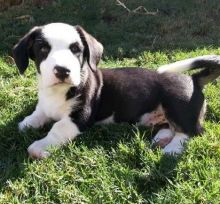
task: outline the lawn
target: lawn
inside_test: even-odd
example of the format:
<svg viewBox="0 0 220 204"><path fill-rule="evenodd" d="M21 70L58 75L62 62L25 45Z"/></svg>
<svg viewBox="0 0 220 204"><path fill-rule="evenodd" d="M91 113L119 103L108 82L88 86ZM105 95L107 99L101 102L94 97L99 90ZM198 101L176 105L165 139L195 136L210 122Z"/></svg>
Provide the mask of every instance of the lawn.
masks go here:
<svg viewBox="0 0 220 204"><path fill-rule="evenodd" d="M220 54L220 5L218 0L171 1L167 0L134 0L124 1L131 11L141 5L151 12L156 12L155 15L145 14L140 9L138 14L133 12L128 13L123 7L117 5L115 0L62 0L58 0L46 7L36 8L29 3L0 13L0 142L0 203L115 203L187 203L220 203L220 81L218 80L207 86L204 91L208 102L208 109L204 125L206 132L201 136L192 137L183 155L176 157L163 155L160 149L152 149L150 141L154 134L154 130L143 127L130 126L125 124L94 127L71 143L59 149L54 149L52 156L44 160L34 161L29 158L26 149L35 140L45 136L52 124L38 130L29 130L24 133L19 133L17 127L18 122L33 111L37 101L37 93L34 66L32 62L24 76L19 75L15 65L11 59L11 49L21 36L34 26L57 21L81 25L103 43L105 51L100 68L131 66L140 66L154 69L163 64L190 57L206 54Z"/></svg>

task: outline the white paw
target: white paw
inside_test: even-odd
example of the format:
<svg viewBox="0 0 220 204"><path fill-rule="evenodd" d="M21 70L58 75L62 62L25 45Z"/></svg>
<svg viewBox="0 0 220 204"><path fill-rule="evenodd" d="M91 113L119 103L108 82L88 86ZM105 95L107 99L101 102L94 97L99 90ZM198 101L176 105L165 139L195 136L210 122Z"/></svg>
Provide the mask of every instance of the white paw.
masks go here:
<svg viewBox="0 0 220 204"><path fill-rule="evenodd" d="M188 140L190 138L186 135L182 133L176 133L174 137L170 143L164 147L163 152L167 154L173 155L177 154L181 154L183 152L185 145L185 144Z"/></svg>
<svg viewBox="0 0 220 204"><path fill-rule="evenodd" d="M163 148L164 147L172 140L173 136L173 132L169 129L163 129L159 130L157 134L155 136L152 141L152 145L154 145L159 146Z"/></svg>
<svg viewBox="0 0 220 204"><path fill-rule="evenodd" d="M44 124L46 120L45 118L40 118L33 114L32 115L25 117L23 121L18 124L18 127L19 131L23 131L28 128L38 128L44 125Z"/></svg>
<svg viewBox="0 0 220 204"><path fill-rule="evenodd" d="M48 157L50 154L49 152L45 150L45 145L41 143L43 142L41 141L35 141L35 142L31 144L28 148L28 152L30 157L33 159L40 159Z"/></svg>
<svg viewBox="0 0 220 204"><path fill-rule="evenodd" d="M24 120L18 124L18 130L21 132L28 128L28 126Z"/></svg>

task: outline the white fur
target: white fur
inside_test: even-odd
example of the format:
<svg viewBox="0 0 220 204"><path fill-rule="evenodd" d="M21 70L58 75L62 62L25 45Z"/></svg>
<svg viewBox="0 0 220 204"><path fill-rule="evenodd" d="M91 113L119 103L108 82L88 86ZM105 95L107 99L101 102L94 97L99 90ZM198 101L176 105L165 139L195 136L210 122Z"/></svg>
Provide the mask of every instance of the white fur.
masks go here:
<svg viewBox="0 0 220 204"><path fill-rule="evenodd" d="M140 118L140 122L139 120L138 125L142 125L149 126L149 127L153 126L157 124L160 124L167 123L167 120L166 120L164 111L161 105L159 105L154 111L147 113L143 114Z"/></svg>
<svg viewBox="0 0 220 204"><path fill-rule="evenodd" d="M169 129L162 129L160 130L159 130L157 134L155 136L152 141L153 145L155 143L158 143L161 139L170 138L174 136L174 133Z"/></svg>
<svg viewBox="0 0 220 204"><path fill-rule="evenodd" d="M184 149L184 145L188 140L189 139L188 135L184 134L185 133L176 132L174 137L171 142L167 145L165 147L163 150L164 153L169 154L178 154L182 153Z"/></svg>
<svg viewBox="0 0 220 204"><path fill-rule="evenodd" d="M164 65L160 67L159 67L157 71L160 73L169 72L183 72L188 70L190 66L193 62L195 60L189 59L181 61L180 61L166 65Z"/></svg>
<svg viewBox="0 0 220 204"><path fill-rule="evenodd" d="M80 83L80 71L81 67L80 63L83 61L81 56L79 61L78 56L72 53L69 47L72 43L78 42L79 46L82 46L82 42L78 33L74 27L66 24L60 23L53 23L45 26L42 30L43 37L46 39L51 47L51 49L46 59L40 63L40 72L41 82L44 87L52 86L60 82L60 80L56 78L54 71L54 66L61 66L66 68L70 70L70 75L64 82L69 83L74 86L78 86Z"/></svg>
<svg viewBox="0 0 220 204"><path fill-rule="evenodd" d="M40 140L36 141L28 147L28 151L29 155L33 158L44 158L50 155L48 151L47 151L49 147L58 146L59 146L68 142L76 137L80 132L78 128L75 123L73 123L69 117L64 117L63 119L55 123L50 131L47 135L47 136Z"/></svg>
<svg viewBox="0 0 220 204"><path fill-rule="evenodd" d="M80 105L80 101L78 99L79 95L70 100L66 100L66 94L71 86L78 86L81 82L80 77L82 56L80 59L70 51L69 46L73 43L78 42L82 47L82 43L79 35L75 28L69 25L58 23L53 23L45 26L42 30L43 35L50 45L51 49L46 59L41 62L40 67L40 73L38 76L39 85L38 86L38 103L35 110L31 115L26 117L19 125L19 129L22 130L28 127L39 128L52 119L53 120L57 121L52 128L46 137L31 144L28 149L30 156L34 158L42 158L48 156L50 153L46 150L51 146L58 146L67 142L77 136L80 132L77 126L71 120L69 116L72 111ZM62 84L56 77L54 71L54 66L62 66L70 70L70 76Z"/></svg>
<svg viewBox="0 0 220 204"><path fill-rule="evenodd" d="M47 88L43 88L39 87L38 96L39 100L38 103L42 110L45 114L48 117L56 121L57 121L69 115L72 110L80 105L80 101L78 99L79 95L70 100L66 100L66 94L70 87L69 85L65 84L58 84L58 85Z"/></svg>
<svg viewBox="0 0 220 204"><path fill-rule="evenodd" d="M30 115L26 117L25 118L22 122L19 123L18 127L20 131L22 131L26 128L38 128L42 127L45 123L49 122L50 120L45 114L42 110L40 106L38 105L37 104L35 111Z"/></svg>
<svg viewBox="0 0 220 204"><path fill-rule="evenodd" d="M198 60L207 60L205 59L210 60L212 58L216 58L216 56L214 55L205 55L201 56L193 58L183 60L175 62L170 64L164 65L158 68L157 72L161 73L168 72L183 72L191 69L194 62Z"/></svg>
<svg viewBox="0 0 220 204"><path fill-rule="evenodd" d="M109 117L95 123L98 124L113 124L114 122L114 115L113 115L109 116Z"/></svg>
<svg viewBox="0 0 220 204"><path fill-rule="evenodd" d="M150 113L147 113L143 114L140 118L140 122L139 120L138 125L152 126L153 125L149 123L151 123L150 120L152 114Z"/></svg>
<svg viewBox="0 0 220 204"><path fill-rule="evenodd" d="M19 125L19 129L22 130L28 127L39 128L52 119L59 122L56 122L46 137L42 139L35 142L29 146L28 151L32 158L44 158L50 155L47 149L50 146L58 146L64 144L78 135L80 132L77 126L73 123L69 117L68 117L70 113L74 108L79 106L78 96L71 100L66 100L65 95L70 86L66 84L61 84L52 87L46 88L39 88L39 99L38 104L35 111L31 115L26 117Z"/></svg>
<svg viewBox="0 0 220 204"><path fill-rule="evenodd" d="M68 116L74 108L79 106L80 101L78 100L78 96L74 97L74 99L70 100L66 100L66 93L69 89L69 85L65 84L60 84L52 87L46 88L42 88L40 83L39 85L38 96L38 103L36 107L36 109L31 115L26 117L23 121L19 123L19 130L24 130L24 129L29 127L36 128L42 127L45 123L49 122L51 119L57 121Z"/></svg>

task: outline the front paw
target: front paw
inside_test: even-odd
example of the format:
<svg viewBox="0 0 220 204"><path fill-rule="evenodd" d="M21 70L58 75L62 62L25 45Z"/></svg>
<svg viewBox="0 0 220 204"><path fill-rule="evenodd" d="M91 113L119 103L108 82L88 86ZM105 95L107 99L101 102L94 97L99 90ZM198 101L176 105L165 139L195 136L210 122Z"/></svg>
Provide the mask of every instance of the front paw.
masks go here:
<svg viewBox="0 0 220 204"><path fill-rule="evenodd" d="M43 145L41 141L35 141L35 142L31 144L28 148L28 152L30 157L33 159L42 159L47 157L51 154L49 152L45 150L45 146Z"/></svg>
<svg viewBox="0 0 220 204"><path fill-rule="evenodd" d="M22 122L18 123L18 130L21 132L26 131L24 130L28 128L28 127L27 123L23 120Z"/></svg>

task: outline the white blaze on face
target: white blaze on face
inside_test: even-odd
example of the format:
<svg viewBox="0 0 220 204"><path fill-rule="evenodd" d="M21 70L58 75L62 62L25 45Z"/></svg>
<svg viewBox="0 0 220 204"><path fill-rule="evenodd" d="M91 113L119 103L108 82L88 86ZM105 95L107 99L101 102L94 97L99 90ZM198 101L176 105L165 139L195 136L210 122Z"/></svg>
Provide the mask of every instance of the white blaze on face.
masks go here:
<svg viewBox="0 0 220 204"><path fill-rule="evenodd" d="M41 83L45 86L51 86L56 84L60 82L60 80L56 78L54 71L54 66L59 66L64 67L70 70L70 76L64 81L74 86L78 86L80 83L80 74L82 58L77 57L76 55L72 53L69 47L73 43L78 42L83 48L82 42L78 33L74 27L66 24L58 23L53 23L45 26L42 30L42 35L47 41L51 47L51 49L46 59L41 62L40 65L41 79Z"/></svg>

